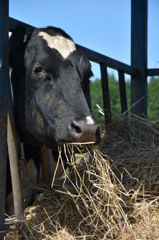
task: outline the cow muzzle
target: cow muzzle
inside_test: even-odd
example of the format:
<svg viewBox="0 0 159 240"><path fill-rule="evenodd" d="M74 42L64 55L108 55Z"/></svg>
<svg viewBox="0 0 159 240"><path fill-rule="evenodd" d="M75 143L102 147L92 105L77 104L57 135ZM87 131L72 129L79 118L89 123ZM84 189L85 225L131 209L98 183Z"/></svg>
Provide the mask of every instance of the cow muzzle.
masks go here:
<svg viewBox="0 0 159 240"><path fill-rule="evenodd" d="M90 123L83 120L75 121L76 120L72 121L68 124L69 135L70 134L73 140L72 143L79 144L96 144L100 142L100 137L99 124L97 124L93 123L89 124Z"/></svg>

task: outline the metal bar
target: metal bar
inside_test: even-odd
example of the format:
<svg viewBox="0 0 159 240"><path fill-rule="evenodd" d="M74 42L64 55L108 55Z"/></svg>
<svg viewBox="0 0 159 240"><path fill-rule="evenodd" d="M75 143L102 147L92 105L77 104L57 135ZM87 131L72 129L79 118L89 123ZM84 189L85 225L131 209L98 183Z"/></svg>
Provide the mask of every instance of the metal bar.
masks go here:
<svg viewBox="0 0 159 240"><path fill-rule="evenodd" d="M116 60L106 56L94 51L84 47L77 44L76 45L77 49L84 53L89 59L90 60L97 63L102 64L106 64L108 68L109 67L112 68L116 70L122 70L127 74L134 76L136 76L138 72L137 69L138 68L133 67Z"/></svg>
<svg viewBox="0 0 159 240"><path fill-rule="evenodd" d="M111 109L110 105L109 88L108 81L107 66L104 64L100 64L101 76L102 89L103 97L104 112L105 116L105 125L109 124L111 121Z"/></svg>
<svg viewBox="0 0 159 240"><path fill-rule="evenodd" d="M5 217L5 209L6 187L6 175L7 153L7 106L8 86L8 71L9 67L8 58L8 39L9 21L8 14L9 4L8 0L0 0L0 240L4 239L5 223L4 225Z"/></svg>
<svg viewBox="0 0 159 240"><path fill-rule="evenodd" d="M159 76L159 68L155 68L157 69L147 69L147 76Z"/></svg>
<svg viewBox="0 0 159 240"><path fill-rule="evenodd" d="M9 17L9 31L13 32L17 27L19 25L23 26L24 28L25 26L25 33L29 35L30 34L32 33L35 28L36 27L27 24L23 22L17 20L13 18Z"/></svg>
<svg viewBox="0 0 159 240"><path fill-rule="evenodd" d="M84 47L77 44L76 45L77 49L84 53L89 59L90 60L97 63L101 64L103 63L107 65L109 67L118 70L122 70L126 73L130 75L136 76L137 74L137 69L121 62L113 59L101 54ZM12 18L9 18L9 27L10 31L12 31L16 29L17 25L21 25L25 27L26 31L26 34L31 34L31 33L35 28L35 27L24 23L20 21L16 20Z"/></svg>
<svg viewBox="0 0 159 240"><path fill-rule="evenodd" d="M18 220L21 220L22 218L24 208L23 201L21 186L19 170L18 164L19 160L18 152L17 139L16 130L15 126L13 110L12 103L11 91L11 87L9 85L9 89L8 108L8 115L7 134L8 147L9 157L10 166L11 176L12 182L13 196L14 205L15 215Z"/></svg>
<svg viewBox="0 0 159 240"><path fill-rule="evenodd" d="M47 185L51 186L52 180L51 173L50 164L49 160L48 149L44 147L43 146L40 150L40 154L41 162L42 169L43 183Z"/></svg>
<svg viewBox="0 0 159 240"><path fill-rule="evenodd" d="M133 76L131 79L131 106L133 106L130 111L137 115L142 116L144 115L147 116L147 0L131 0L131 65L134 67L138 69L138 73L136 77Z"/></svg>
<svg viewBox="0 0 159 240"><path fill-rule="evenodd" d="M123 114L126 110L127 112L127 101L126 92L125 81L124 72L120 70L118 71L119 79L119 87L120 93L121 109L121 110Z"/></svg>
<svg viewBox="0 0 159 240"><path fill-rule="evenodd" d="M99 63L103 63L107 64L108 67L113 68L117 70L123 70L123 72L129 74L133 76L136 76L138 73L138 69L135 67L130 66L121 62L106 56L89 49L84 47L77 44L76 45L78 49L79 50L86 54L88 58L92 61L101 64ZM26 34L30 34L35 28L35 27L22 22L10 17L9 20L9 29L11 32L15 30L17 26L17 25L21 25L25 27L26 31ZM159 76L159 69L147 69L147 76Z"/></svg>

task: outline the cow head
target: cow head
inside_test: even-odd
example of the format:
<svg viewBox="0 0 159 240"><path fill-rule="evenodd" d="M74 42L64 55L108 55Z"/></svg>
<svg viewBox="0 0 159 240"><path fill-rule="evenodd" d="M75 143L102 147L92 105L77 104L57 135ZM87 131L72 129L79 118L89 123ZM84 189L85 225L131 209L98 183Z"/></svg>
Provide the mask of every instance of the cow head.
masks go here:
<svg viewBox="0 0 159 240"><path fill-rule="evenodd" d="M14 95L15 114L17 127L24 141L32 140L37 146L44 145L49 148L53 148L55 144L60 142L65 143L98 143L100 136L98 123L92 115L85 98L84 93L86 87L92 74L91 70L91 66L86 56L77 50L73 41L65 32L60 29L52 27L37 29L36 28L26 42L22 42L25 36L24 31L20 26L11 37L10 42L10 64L12 68L12 80Z"/></svg>

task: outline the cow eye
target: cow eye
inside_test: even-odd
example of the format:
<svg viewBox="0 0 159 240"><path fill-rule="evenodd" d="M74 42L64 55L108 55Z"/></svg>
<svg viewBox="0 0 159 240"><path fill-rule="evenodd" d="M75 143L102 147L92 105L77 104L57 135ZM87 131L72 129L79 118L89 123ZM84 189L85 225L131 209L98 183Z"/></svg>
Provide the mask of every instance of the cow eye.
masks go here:
<svg viewBox="0 0 159 240"><path fill-rule="evenodd" d="M35 73L39 73L42 72L42 67L40 66L35 66L34 71Z"/></svg>

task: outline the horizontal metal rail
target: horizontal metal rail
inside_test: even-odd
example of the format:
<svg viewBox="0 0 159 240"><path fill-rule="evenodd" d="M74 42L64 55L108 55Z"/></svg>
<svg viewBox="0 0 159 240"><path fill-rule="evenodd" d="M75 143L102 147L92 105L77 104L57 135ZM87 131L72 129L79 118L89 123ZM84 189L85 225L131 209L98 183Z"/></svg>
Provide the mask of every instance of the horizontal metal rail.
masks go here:
<svg viewBox="0 0 159 240"><path fill-rule="evenodd" d="M22 22L13 18L9 17L9 31L12 32L17 28L17 26L21 25L21 26L25 27L25 31L27 35L31 34L35 28L35 27L32 26Z"/></svg>
<svg viewBox="0 0 159 240"><path fill-rule="evenodd" d="M136 76L137 74L137 68L135 68L133 67L116 60L101 54L97 52L96 52L84 47L77 44L76 45L78 50L79 50L85 54L89 59L90 60L99 64L106 64L108 68L109 67L112 68L116 70L122 70L123 72L132 76ZM24 26L26 30L26 34L29 34L36 28L32 26L24 23L20 21L16 20L12 18L9 18L9 28L11 32L15 30L18 25L20 25Z"/></svg>
<svg viewBox="0 0 159 240"><path fill-rule="evenodd" d="M116 70L123 70L123 72L130 75L135 76L137 75L137 68L135 68L133 67L116 60L106 56L94 51L84 47L76 44L78 50L79 50L85 54L89 59L90 60L97 63L102 64L106 64L108 68L109 67L112 68Z"/></svg>
<svg viewBox="0 0 159 240"><path fill-rule="evenodd" d="M89 49L84 47L77 44L76 45L78 50L79 50L85 54L89 59L91 61L95 62L99 64L106 64L106 66L114 69L120 71L122 70L123 72L132 76L136 76L138 73L138 72L137 68L131 66L104 55ZM16 28L19 25L24 26L26 34L31 34L35 27L20 21L10 17L9 20L9 31L13 32ZM147 69L147 76L159 76L159 68L154 68L156 69Z"/></svg>
<svg viewBox="0 0 159 240"><path fill-rule="evenodd" d="M159 76L159 68L154 68L156 69L147 69L147 76Z"/></svg>
<svg viewBox="0 0 159 240"><path fill-rule="evenodd" d="M76 45L78 50L79 50L85 54L89 59L89 60L99 64L106 64L107 67L120 71L122 70L124 73L132 76L136 76L138 73L138 69L129 65L123 63L112 58L108 57L104 55L77 44ZM9 29L12 33L15 30L18 25L24 26L25 28L26 34L31 34L35 27L20 21L10 17L9 20ZM147 76L159 76L159 69L157 68L155 69L147 69Z"/></svg>

